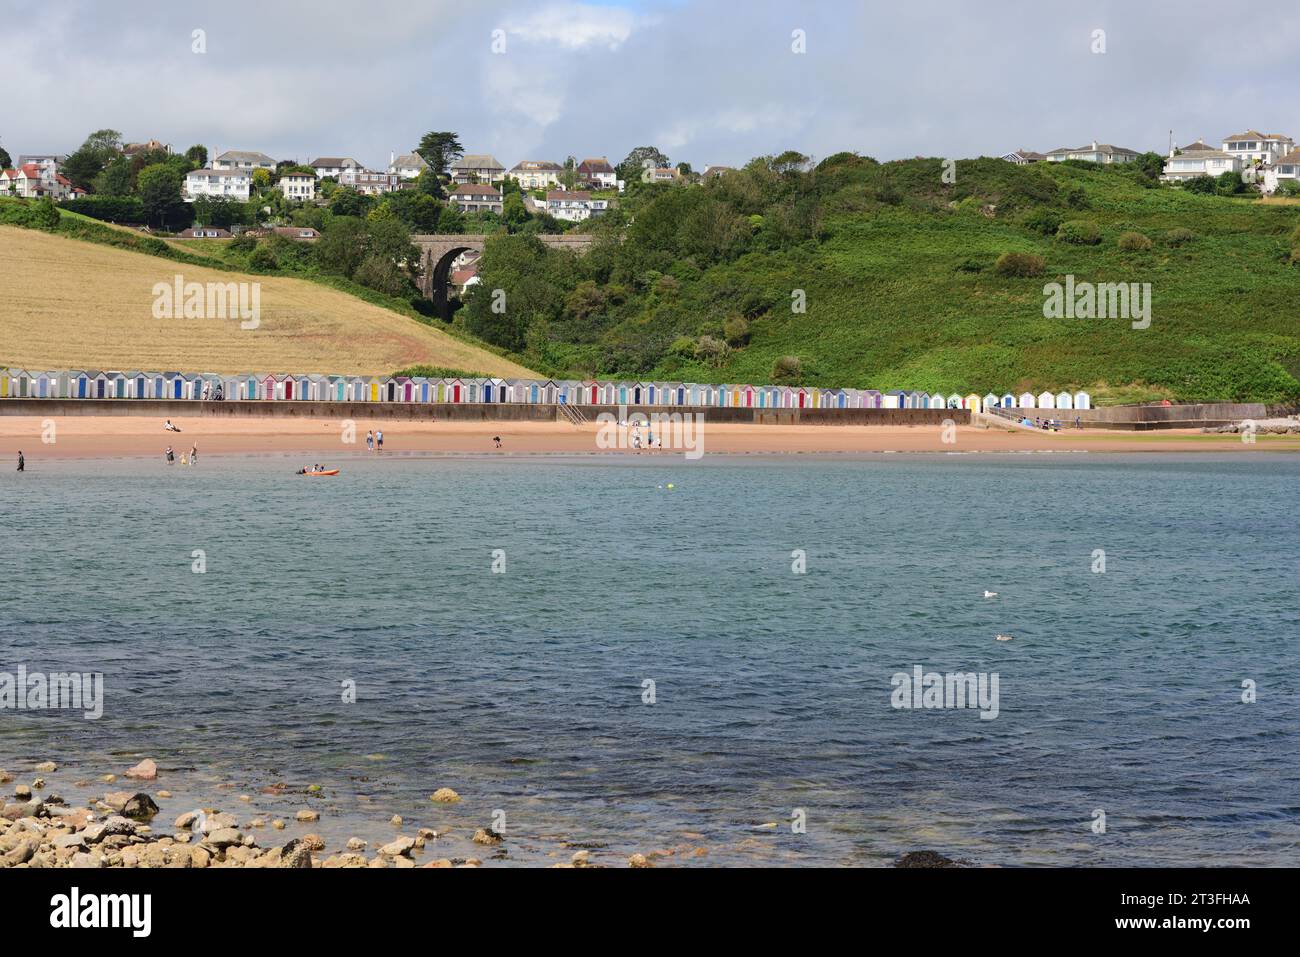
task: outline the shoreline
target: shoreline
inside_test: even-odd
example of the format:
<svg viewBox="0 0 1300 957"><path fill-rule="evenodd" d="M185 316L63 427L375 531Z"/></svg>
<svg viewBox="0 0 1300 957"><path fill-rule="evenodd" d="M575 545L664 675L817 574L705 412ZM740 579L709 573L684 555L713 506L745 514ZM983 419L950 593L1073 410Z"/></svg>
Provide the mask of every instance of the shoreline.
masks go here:
<svg viewBox="0 0 1300 957"><path fill-rule="evenodd" d="M1258 435L1250 444L1237 434L1174 430L1136 433L1088 430L1041 432L962 425L945 430L926 426L764 425L704 422L690 453L680 449L601 448L599 425L525 421L438 422L355 419L349 427L342 420L321 418L201 417L174 420L182 432L168 432L156 417L75 415L58 417L0 416L0 465L9 469L21 449L30 469L42 459L79 459L160 458L169 444L178 456L197 443L201 464L213 455L285 455L347 459L360 455L406 459L423 456L492 456L522 460L555 456L614 457L621 460L647 461L727 455L848 454L875 453L1201 452L1206 453L1300 452L1300 435ZM367 453L366 432L384 430L384 453ZM630 445L625 429L620 441Z"/></svg>

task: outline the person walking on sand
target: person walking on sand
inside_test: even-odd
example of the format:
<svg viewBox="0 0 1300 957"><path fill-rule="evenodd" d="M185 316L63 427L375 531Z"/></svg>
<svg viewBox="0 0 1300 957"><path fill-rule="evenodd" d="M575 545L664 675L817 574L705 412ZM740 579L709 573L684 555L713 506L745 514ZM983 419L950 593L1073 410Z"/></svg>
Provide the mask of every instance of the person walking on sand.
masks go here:
<svg viewBox="0 0 1300 957"><path fill-rule="evenodd" d="M197 464L197 444L193 443L189 455L189 461L191 466Z"/></svg>
<svg viewBox="0 0 1300 957"><path fill-rule="evenodd" d="M372 431L368 430L366 439L367 449L372 452L374 451L374 435Z"/></svg>
<svg viewBox="0 0 1300 957"><path fill-rule="evenodd" d="M502 441L499 435L492 438L495 444L495 448L502 448Z"/></svg>
<svg viewBox="0 0 1300 957"><path fill-rule="evenodd" d="M25 471L25 461L24 456L21 450L18 450L18 456L17 467L16 471L21 472Z"/></svg>
<svg viewBox="0 0 1300 957"><path fill-rule="evenodd" d="M383 449L383 434L382 429L376 430L376 444L378 452L382 453Z"/></svg>

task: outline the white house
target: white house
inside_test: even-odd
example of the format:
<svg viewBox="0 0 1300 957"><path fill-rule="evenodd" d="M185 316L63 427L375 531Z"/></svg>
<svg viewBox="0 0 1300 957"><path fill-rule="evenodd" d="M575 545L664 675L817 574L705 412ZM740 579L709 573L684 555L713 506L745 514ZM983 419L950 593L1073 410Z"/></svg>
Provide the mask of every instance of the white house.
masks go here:
<svg viewBox="0 0 1300 957"><path fill-rule="evenodd" d="M191 171L186 174L184 190L184 197L187 202L192 202L201 196L220 197L243 202L249 199L252 181L252 169L201 169Z"/></svg>
<svg viewBox="0 0 1300 957"><path fill-rule="evenodd" d="M617 187L617 172L604 156L599 158L586 158L576 168L578 181L591 189L612 189Z"/></svg>
<svg viewBox="0 0 1300 957"><path fill-rule="evenodd" d="M275 161L264 153L253 151L230 150L222 153L213 160L211 166L212 170L251 170L259 168L274 171L276 167Z"/></svg>
<svg viewBox="0 0 1300 957"><path fill-rule="evenodd" d="M19 155L15 168L19 168L33 163L44 172L48 170L48 175L52 176L57 173L59 168L69 157L65 154L32 154L32 155Z"/></svg>
<svg viewBox="0 0 1300 957"><path fill-rule="evenodd" d="M568 191L558 190L548 192L546 196L545 211L557 219L572 221L581 221L602 213L608 209L608 199L592 199L590 192L584 191Z"/></svg>
<svg viewBox="0 0 1300 957"><path fill-rule="evenodd" d="M365 195L378 195L396 190L400 187L402 178L397 172L377 172L364 169L345 169L340 174L338 178L339 185L354 189Z"/></svg>
<svg viewBox="0 0 1300 957"><path fill-rule="evenodd" d="M1278 159L1273 163L1263 167L1262 188L1264 192L1271 193L1276 191L1281 182L1286 181L1294 183L1300 180L1300 151L1292 151Z"/></svg>
<svg viewBox="0 0 1300 957"><path fill-rule="evenodd" d="M346 170L359 171L364 169L363 165L354 159L346 157L319 157L309 164L319 178L332 177L339 180Z"/></svg>
<svg viewBox="0 0 1300 957"><path fill-rule="evenodd" d="M390 163L387 172L395 174L404 179L415 179L429 166L418 153L411 153L396 155L390 153Z"/></svg>
<svg viewBox="0 0 1300 957"><path fill-rule="evenodd" d="M316 190L316 175L312 173L297 171L283 173L278 184L280 190L287 199L302 202L309 202L315 200Z"/></svg>
<svg viewBox="0 0 1300 957"><path fill-rule="evenodd" d="M505 178L505 170L501 163L489 154L467 154L453 162L450 169L452 181L457 184L468 184L479 183L488 185L501 181Z"/></svg>
<svg viewBox="0 0 1300 957"><path fill-rule="evenodd" d="M508 175L518 181L521 187L526 190L545 189L559 185L560 177L564 171L562 166L553 162L545 161L523 160L510 170Z"/></svg>
<svg viewBox="0 0 1300 957"><path fill-rule="evenodd" d="M1274 163L1285 155L1294 151L1295 145L1291 137L1281 134L1263 134L1252 130L1223 138L1222 150L1239 158L1241 168L1252 162L1263 164Z"/></svg>
<svg viewBox="0 0 1300 957"><path fill-rule="evenodd" d="M467 184L452 187L449 193L448 202L455 205L463 212L491 212L499 214L503 211L502 193L493 187L479 184Z"/></svg>
<svg viewBox="0 0 1300 957"><path fill-rule="evenodd" d="M1027 150L1023 149L1004 154L1000 158L1003 160L1018 165L1028 165L1032 163L1044 161L1046 158L1045 154Z"/></svg>
<svg viewBox="0 0 1300 957"><path fill-rule="evenodd" d="M85 191L75 187L68 179L58 172L56 164L39 165L33 161L11 169L0 171L0 195L7 195L29 198L49 197L55 200L61 200L84 194Z"/></svg>
<svg viewBox="0 0 1300 957"><path fill-rule="evenodd" d="M1181 181L1200 176L1216 177L1225 172L1239 172L1241 167L1240 157L1214 148L1198 140L1197 142L1172 150L1165 164L1161 179L1168 181Z"/></svg>
<svg viewBox="0 0 1300 957"><path fill-rule="evenodd" d="M1091 144L1077 148L1061 148L1050 151L1045 155L1047 162L1060 162L1066 160L1079 160L1103 164L1130 162L1135 160L1140 155L1137 151L1108 144L1101 144L1094 140Z"/></svg>

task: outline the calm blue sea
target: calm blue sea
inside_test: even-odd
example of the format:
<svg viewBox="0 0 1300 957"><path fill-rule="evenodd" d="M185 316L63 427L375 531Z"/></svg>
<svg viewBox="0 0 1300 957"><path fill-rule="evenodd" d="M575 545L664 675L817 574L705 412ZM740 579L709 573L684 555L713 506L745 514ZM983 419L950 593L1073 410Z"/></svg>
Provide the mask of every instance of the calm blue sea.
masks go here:
<svg viewBox="0 0 1300 957"><path fill-rule="evenodd" d="M311 805L327 838L384 836L389 816L467 834L504 814L507 862L567 860L566 842L588 843L613 863L636 851L705 846L689 863L875 865L922 847L994 865L1300 864L1299 457L1265 454L1220 457L1060 454L855 457L555 458L343 458L338 479L296 479L290 458L206 456L194 470L150 460L32 461L26 474L0 473L0 670L103 672L106 703L98 722L68 712L0 711L0 766L25 779L40 759L61 764L48 785L70 799L97 791L88 781L149 755L164 769L155 785L184 796L163 806L168 823L186 799L280 815ZM891 708L892 675L923 670L999 674L999 711ZM261 795L272 783L322 787L320 797ZM427 796L444 785L460 792L461 804L436 807ZM795 550L806 553L806 574L792 572ZM195 549L205 553L206 573L192 572ZM342 701L345 681L356 682L356 702Z"/></svg>

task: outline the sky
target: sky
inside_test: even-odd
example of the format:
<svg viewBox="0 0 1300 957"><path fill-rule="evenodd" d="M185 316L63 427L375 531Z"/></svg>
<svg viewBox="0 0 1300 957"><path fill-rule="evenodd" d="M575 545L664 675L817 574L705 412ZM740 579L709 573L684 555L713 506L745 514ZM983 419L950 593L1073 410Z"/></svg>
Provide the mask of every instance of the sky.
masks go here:
<svg viewBox="0 0 1300 957"><path fill-rule="evenodd" d="M72 152L93 129L116 128L128 141L161 140L179 151L199 142L213 151L244 148L306 163L319 156L350 156L373 168L414 147L426 130L455 130L468 153L491 153L508 168L523 159L605 156L617 164L635 146L650 145L691 166L736 165L790 148L818 159L845 150L885 160L921 155L960 158L1101 142L1159 152L1203 137L1208 143L1247 129L1300 135L1300 5L1276 3L1245 17L1207 0L1074 0L892 0L883 3L842 0L461 0L226 0L0 1L0 70L11 94L0 101L0 142L11 154Z"/></svg>

